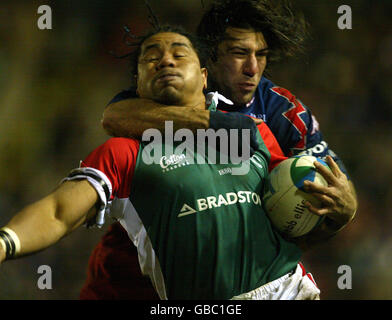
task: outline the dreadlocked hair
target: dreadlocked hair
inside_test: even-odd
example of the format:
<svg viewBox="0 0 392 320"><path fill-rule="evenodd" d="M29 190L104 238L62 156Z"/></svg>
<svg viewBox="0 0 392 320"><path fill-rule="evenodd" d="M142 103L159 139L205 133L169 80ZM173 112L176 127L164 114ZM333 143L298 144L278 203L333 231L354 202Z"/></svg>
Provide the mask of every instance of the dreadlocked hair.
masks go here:
<svg viewBox="0 0 392 320"><path fill-rule="evenodd" d="M216 61L217 57L217 48L220 42L227 39L226 32L227 27L247 29L252 29L257 32L262 32L266 40L269 49L268 60L270 62L278 61L285 57L290 57L295 55L304 51L303 43L307 36L307 26L302 15L295 15L288 0L213 0L211 6L204 14L197 28L197 35L207 41L211 50L210 54L212 61Z"/></svg>
<svg viewBox="0 0 392 320"><path fill-rule="evenodd" d="M179 26L152 24L153 28L147 31L147 32L140 36L133 34L128 26L124 26L125 33L123 37L123 41L128 47L132 47L131 51L123 55L117 55L111 52L116 58L123 59L128 59L130 63L131 79L132 80L131 87L135 87L136 84L134 80L138 72L138 65L139 59L141 52L141 47L145 40L156 34L168 32L172 33L176 33L181 35L185 37L189 40L198 56L200 63L201 67L205 67L209 56L209 52L206 43L197 36L193 34L186 31L183 27Z"/></svg>

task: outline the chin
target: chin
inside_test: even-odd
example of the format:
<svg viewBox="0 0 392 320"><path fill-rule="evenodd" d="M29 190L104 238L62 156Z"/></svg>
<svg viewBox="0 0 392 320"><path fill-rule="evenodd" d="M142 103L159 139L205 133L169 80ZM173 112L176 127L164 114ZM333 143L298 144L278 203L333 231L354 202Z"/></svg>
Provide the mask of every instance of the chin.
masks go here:
<svg viewBox="0 0 392 320"><path fill-rule="evenodd" d="M253 98L255 93L255 91L251 92L244 92L238 91L236 92L232 92L232 99L230 99L230 95L225 97L228 98L234 103L234 104L239 106L248 104Z"/></svg>
<svg viewBox="0 0 392 320"><path fill-rule="evenodd" d="M240 97L238 98L234 101L232 102L236 105L245 105L252 101L253 95L249 97Z"/></svg>
<svg viewBox="0 0 392 320"><path fill-rule="evenodd" d="M167 105L181 105L182 97L182 95L177 92L178 91L171 87L169 87L162 91L157 99L160 103Z"/></svg>

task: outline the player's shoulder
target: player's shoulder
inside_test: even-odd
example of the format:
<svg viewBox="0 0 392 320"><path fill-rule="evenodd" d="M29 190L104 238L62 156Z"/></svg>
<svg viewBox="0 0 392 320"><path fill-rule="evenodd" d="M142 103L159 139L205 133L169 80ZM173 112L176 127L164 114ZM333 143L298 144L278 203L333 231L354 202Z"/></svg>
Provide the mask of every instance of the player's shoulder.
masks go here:
<svg viewBox="0 0 392 320"><path fill-rule="evenodd" d="M111 150L122 151L126 150L130 148L132 149L139 148L140 143L138 140L130 138L122 137L112 137L105 141L100 147L103 150Z"/></svg>
<svg viewBox="0 0 392 320"><path fill-rule="evenodd" d="M121 137L114 137L107 140L99 146L90 154L89 158L91 157L95 158L98 157L102 157L106 159L119 159L117 160L123 159L134 158L138 154L140 142L134 139Z"/></svg>
<svg viewBox="0 0 392 320"><path fill-rule="evenodd" d="M274 82L267 78L263 76L260 81L258 87L258 88L263 94L264 95L270 95L274 93L274 91L270 89L280 86L277 86Z"/></svg>
<svg viewBox="0 0 392 320"><path fill-rule="evenodd" d="M268 79L264 77L262 77L262 78L259 85L259 90L261 90L265 99L270 99L275 101L279 101L280 103L284 103L288 104L292 103L297 100L296 96L288 89L281 86L275 84L275 83Z"/></svg>
<svg viewBox="0 0 392 320"><path fill-rule="evenodd" d="M269 79L264 76L263 75L259 83L259 87L262 88L267 88L267 89L271 87L275 86L274 82L273 82Z"/></svg>

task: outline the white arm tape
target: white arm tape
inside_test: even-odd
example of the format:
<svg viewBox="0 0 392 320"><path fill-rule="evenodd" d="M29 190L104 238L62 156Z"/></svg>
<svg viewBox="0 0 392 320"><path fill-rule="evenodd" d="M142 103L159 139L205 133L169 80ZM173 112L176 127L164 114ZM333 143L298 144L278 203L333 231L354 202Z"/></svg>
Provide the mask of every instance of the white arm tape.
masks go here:
<svg viewBox="0 0 392 320"><path fill-rule="evenodd" d="M110 201L110 197L112 193L112 186L110 181L104 173L94 168L88 167L83 167L72 170L68 177L64 178L60 183L67 181L85 179L90 183L97 192L99 196L101 204L96 215L94 223L88 222L88 226L96 225L99 228L103 226L105 222L105 213L107 208Z"/></svg>
<svg viewBox="0 0 392 320"><path fill-rule="evenodd" d="M0 231L5 231L12 239L15 246L15 250L13 255L15 256L20 252L21 244L20 246L20 241L18 235L11 229L7 227L4 227L0 229ZM7 252L7 247L3 239L0 238L0 243L3 248L4 252Z"/></svg>

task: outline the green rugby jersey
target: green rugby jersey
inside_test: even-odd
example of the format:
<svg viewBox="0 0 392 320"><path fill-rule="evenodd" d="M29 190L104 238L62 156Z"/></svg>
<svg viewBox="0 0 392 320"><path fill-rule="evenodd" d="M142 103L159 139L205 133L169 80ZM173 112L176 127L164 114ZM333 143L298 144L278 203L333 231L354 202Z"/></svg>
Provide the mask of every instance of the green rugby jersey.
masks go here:
<svg viewBox="0 0 392 320"><path fill-rule="evenodd" d="M112 138L98 148L83 162L83 166L98 169L110 183L112 191L112 198L110 210L113 217L118 218L138 250L142 272L149 275L161 298L176 299L229 299L237 295L250 291L282 276L295 268L300 258L300 251L296 245L283 239L273 228L263 209L261 201L264 181L267 175L271 155L259 134L259 148L249 161L249 172L244 175L233 175L233 170L241 165L208 163L210 152L194 153L181 150L179 141L172 146L165 143L160 144L162 154L157 156L155 163L149 164L152 158L151 144L124 138ZM258 130L269 130L263 123ZM167 152L171 147L173 152ZM201 159L206 161L201 165Z"/></svg>

